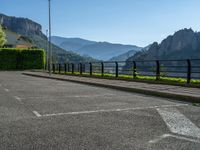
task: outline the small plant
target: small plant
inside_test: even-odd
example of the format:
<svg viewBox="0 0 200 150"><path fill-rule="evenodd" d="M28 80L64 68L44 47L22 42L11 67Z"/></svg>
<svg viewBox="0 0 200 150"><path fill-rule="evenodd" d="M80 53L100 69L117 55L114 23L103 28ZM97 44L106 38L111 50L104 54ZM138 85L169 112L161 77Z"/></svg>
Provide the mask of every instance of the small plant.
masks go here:
<svg viewBox="0 0 200 150"><path fill-rule="evenodd" d="M165 66L163 65L160 66L161 74L160 72L160 77L167 77L167 73L163 71L166 70Z"/></svg>
<svg viewBox="0 0 200 150"><path fill-rule="evenodd" d="M0 47L3 47L7 41L6 38L6 36L3 30L1 24L0 26Z"/></svg>

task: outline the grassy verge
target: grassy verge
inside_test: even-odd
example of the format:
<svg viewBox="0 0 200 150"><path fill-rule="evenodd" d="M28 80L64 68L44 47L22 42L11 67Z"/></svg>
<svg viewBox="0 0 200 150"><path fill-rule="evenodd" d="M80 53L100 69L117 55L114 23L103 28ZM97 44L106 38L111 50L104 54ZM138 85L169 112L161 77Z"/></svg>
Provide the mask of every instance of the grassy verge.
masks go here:
<svg viewBox="0 0 200 150"><path fill-rule="evenodd" d="M92 73L92 77L105 78L110 78L129 80L138 81L145 81L160 82L170 84L185 84L187 83L187 79L182 78L168 77L160 77L159 81L158 79L157 81L155 76L145 76L137 75L134 79L133 76L129 75L123 75L119 74L117 78L115 76L115 74L111 74L105 73L102 77L102 74L100 73ZM70 72L66 72L66 73L62 71L61 72L60 74L73 75L81 76L79 72L74 72L73 74ZM199 85L200 87L200 80L194 79L192 79L190 84L193 85L191 84L195 85ZM90 73L82 73L82 76L85 76L90 77L91 76ZM60 72L56 71L55 73L57 74Z"/></svg>

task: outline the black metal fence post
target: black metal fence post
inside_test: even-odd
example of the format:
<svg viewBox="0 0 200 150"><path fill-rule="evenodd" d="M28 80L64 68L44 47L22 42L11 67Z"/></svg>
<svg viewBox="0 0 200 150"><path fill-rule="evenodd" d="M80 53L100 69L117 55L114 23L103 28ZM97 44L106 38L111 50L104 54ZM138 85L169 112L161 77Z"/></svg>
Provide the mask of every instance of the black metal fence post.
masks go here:
<svg viewBox="0 0 200 150"><path fill-rule="evenodd" d="M192 69L191 64L191 62L188 58L187 63L187 83L189 84L191 81L191 69L192 71L191 67Z"/></svg>
<svg viewBox="0 0 200 150"><path fill-rule="evenodd" d="M72 68L71 72L72 71L71 73L74 74L74 64L72 62L71 66Z"/></svg>
<svg viewBox="0 0 200 150"><path fill-rule="evenodd" d="M70 70L70 64L68 62L67 67L67 71L69 74Z"/></svg>
<svg viewBox="0 0 200 150"><path fill-rule="evenodd" d="M55 64L53 64L53 73L55 73Z"/></svg>
<svg viewBox="0 0 200 150"><path fill-rule="evenodd" d="M118 62L115 62L116 67L115 70L115 77L117 78L119 74L119 71Z"/></svg>
<svg viewBox="0 0 200 150"><path fill-rule="evenodd" d="M104 62L101 62L101 74L103 78L104 75Z"/></svg>
<svg viewBox="0 0 200 150"><path fill-rule="evenodd" d="M65 62L64 66L64 70L66 75L67 69L67 64Z"/></svg>
<svg viewBox="0 0 200 150"><path fill-rule="evenodd" d="M160 63L158 59L156 62L156 80L159 80L160 78Z"/></svg>
<svg viewBox="0 0 200 150"><path fill-rule="evenodd" d="M136 70L137 72L136 68L137 69L136 63L137 62L133 61L133 78L136 78L137 74Z"/></svg>
<svg viewBox="0 0 200 150"><path fill-rule="evenodd" d="M92 76L92 63L88 63L90 64L90 76Z"/></svg>
<svg viewBox="0 0 200 150"><path fill-rule="evenodd" d="M49 72L50 68L50 64L48 62L48 66L47 69Z"/></svg>
<svg viewBox="0 0 200 150"><path fill-rule="evenodd" d="M82 73L85 73L85 64L82 64Z"/></svg>
<svg viewBox="0 0 200 150"><path fill-rule="evenodd" d="M83 63L78 64L80 65L80 75L82 75L82 69L83 71L82 64Z"/></svg>
<svg viewBox="0 0 200 150"><path fill-rule="evenodd" d="M58 67L59 71L59 75L61 72L61 64L58 65L59 69Z"/></svg>

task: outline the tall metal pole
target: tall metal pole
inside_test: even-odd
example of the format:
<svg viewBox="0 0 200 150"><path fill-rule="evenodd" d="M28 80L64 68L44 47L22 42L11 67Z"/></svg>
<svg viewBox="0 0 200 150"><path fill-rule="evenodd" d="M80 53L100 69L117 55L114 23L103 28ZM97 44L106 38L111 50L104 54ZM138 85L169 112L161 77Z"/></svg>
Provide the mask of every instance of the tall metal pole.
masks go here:
<svg viewBox="0 0 200 150"><path fill-rule="evenodd" d="M46 42L46 70L49 70L49 56L48 43L48 30L46 30L46 39L47 37Z"/></svg>
<svg viewBox="0 0 200 150"><path fill-rule="evenodd" d="M51 75L52 71L52 53L51 40L51 0L47 0L49 1L49 75Z"/></svg>

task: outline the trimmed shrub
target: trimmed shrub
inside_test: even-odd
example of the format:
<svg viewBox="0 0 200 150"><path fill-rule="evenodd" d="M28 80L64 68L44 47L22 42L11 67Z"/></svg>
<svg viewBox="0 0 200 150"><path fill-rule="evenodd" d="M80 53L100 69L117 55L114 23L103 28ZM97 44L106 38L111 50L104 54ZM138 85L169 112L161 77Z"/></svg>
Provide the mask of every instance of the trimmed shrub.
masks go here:
<svg viewBox="0 0 200 150"><path fill-rule="evenodd" d="M12 49L6 48L0 48L0 70L16 70L33 69L43 69L45 64L45 54L44 50L40 49L20 49L10 48Z"/></svg>

